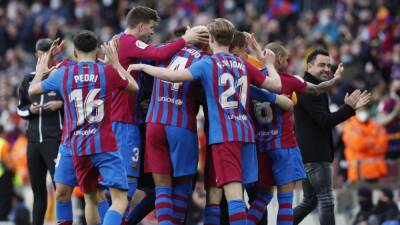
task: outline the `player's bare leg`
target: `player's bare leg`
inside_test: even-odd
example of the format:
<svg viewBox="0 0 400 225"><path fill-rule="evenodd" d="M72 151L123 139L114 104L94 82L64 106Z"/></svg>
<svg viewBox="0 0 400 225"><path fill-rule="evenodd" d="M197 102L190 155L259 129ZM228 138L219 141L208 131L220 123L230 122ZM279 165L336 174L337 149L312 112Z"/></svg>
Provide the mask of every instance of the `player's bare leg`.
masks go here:
<svg viewBox="0 0 400 225"><path fill-rule="evenodd" d="M56 197L57 201L63 202L70 201L71 199L73 189L74 188L63 184L57 183L56 184Z"/></svg>
<svg viewBox="0 0 400 225"><path fill-rule="evenodd" d="M124 213L128 203L127 196L127 192L128 191L115 188L110 188L109 187L111 196L112 202L112 204L109 209L112 210L116 211L122 215Z"/></svg>
<svg viewBox="0 0 400 225"><path fill-rule="evenodd" d="M225 184L223 187L224 193L227 200L227 201L243 199L243 191L242 184L239 182L230 182L232 183Z"/></svg>
<svg viewBox="0 0 400 225"><path fill-rule="evenodd" d="M152 174L154 181L155 185L158 186L167 186L172 187L172 180L170 175L168 174L158 174L154 173Z"/></svg>
<svg viewBox="0 0 400 225"><path fill-rule="evenodd" d="M296 185L296 181L291 183L280 186L278 186L278 199L279 207L277 221L277 225L292 224L293 222L293 210L292 206L293 196L293 192Z"/></svg>
<svg viewBox="0 0 400 225"><path fill-rule="evenodd" d="M97 207L98 205L97 191L92 192L84 193L85 205L85 215L86 221L88 225L95 225L100 224L100 218Z"/></svg>
<svg viewBox="0 0 400 225"><path fill-rule="evenodd" d="M73 187L65 185L60 183L56 183L56 216L57 224L62 225L72 225L73 220L72 211L72 206L71 199L73 188Z"/></svg>
<svg viewBox="0 0 400 225"><path fill-rule="evenodd" d="M101 223L103 223L104 219L104 217L109 207L108 199L107 198L103 189L98 189L97 193L98 209L99 214Z"/></svg>
<svg viewBox="0 0 400 225"><path fill-rule="evenodd" d="M104 220L103 225L111 225L120 224L122 221L124 213L128 204L127 193L127 191L125 190L109 187L109 189L111 196L112 204L109 209L108 209L104 218Z"/></svg>
<svg viewBox="0 0 400 225"><path fill-rule="evenodd" d="M229 216L229 220L231 225L246 225L247 221L246 205L243 199L243 190L242 183L240 182L233 182L226 184L223 186L224 194L228 203Z"/></svg>

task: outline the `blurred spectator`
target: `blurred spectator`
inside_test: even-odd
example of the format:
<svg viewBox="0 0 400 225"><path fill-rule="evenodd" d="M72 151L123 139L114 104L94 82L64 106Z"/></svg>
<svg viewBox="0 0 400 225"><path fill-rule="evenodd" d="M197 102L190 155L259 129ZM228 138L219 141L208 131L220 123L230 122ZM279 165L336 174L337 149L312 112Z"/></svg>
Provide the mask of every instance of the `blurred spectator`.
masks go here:
<svg viewBox="0 0 400 225"><path fill-rule="evenodd" d="M352 182L360 180L375 180L387 175L387 166L385 160L385 154L387 150L388 141L387 140L387 136L383 127L370 119L368 111L366 107L357 110L356 115L348 120L343 127L343 139L345 146L345 157L348 163L348 178L349 182Z"/></svg>
<svg viewBox="0 0 400 225"><path fill-rule="evenodd" d="M8 141L4 137L3 127L0 124L0 191L0 221L8 221L8 216L11 210L12 206L12 197L14 192L13 188L12 177L13 179L13 174L9 164L10 160L9 155L10 147Z"/></svg>
<svg viewBox="0 0 400 225"><path fill-rule="evenodd" d="M378 110L379 110L378 119L377 117L379 123L386 127L386 130L388 134L389 144L387 155L387 158L400 158L400 77L392 81L390 88L390 92L388 97L382 100Z"/></svg>
<svg viewBox="0 0 400 225"><path fill-rule="evenodd" d="M360 188L358 191L358 195L359 211L356 215L354 220L353 225L361 225L364 223L368 222L368 218L371 216L373 207L374 207L372 200L372 193L370 189L366 188Z"/></svg>
<svg viewBox="0 0 400 225"><path fill-rule="evenodd" d="M378 201L375 207L373 208L372 213L369 220L372 221L378 221L378 224L392 225L393 224L398 225L394 222L397 221L398 223L399 217L399 210L396 204L393 199L393 191L389 189L385 188L384 188L380 190Z"/></svg>

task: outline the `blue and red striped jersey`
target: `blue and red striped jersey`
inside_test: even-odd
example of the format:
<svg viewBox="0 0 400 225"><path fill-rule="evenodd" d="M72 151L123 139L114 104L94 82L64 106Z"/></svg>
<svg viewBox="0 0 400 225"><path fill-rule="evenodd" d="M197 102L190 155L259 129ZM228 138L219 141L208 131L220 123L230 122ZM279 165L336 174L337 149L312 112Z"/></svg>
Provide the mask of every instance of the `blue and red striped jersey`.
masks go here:
<svg viewBox="0 0 400 225"><path fill-rule="evenodd" d="M201 60L188 68L194 79L200 79L205 93L208 109L209 131L209 143L213 144L217 143L238 141L243 142L254 142L255 138L253 123L249 111L250 83L260 87L265 80L265 76L253 66L234 55L229 53L221 52L209 57L205 57Z"/></svg>
<svg viewBox="0 0 400 225"><path fill-rule="evenodd" d="M256 136L257 149L262 152L264 151L283 148L291 148L297 146L297 142L294 129L293 112L291 111L283 111L276 104L272 104L268 102L253 101L253 105L255 118ZM306 89L307 83L300 77L279 72L281 80L282 86L280 94L285 95L290 98L291 94L295 92L303 93Z"/></svg>
<svg viewBox="0 0 400 225"><path fill-rule="evenodd" d="M200 85L199 81L188 81L176 83L165 81L155 78L153 84L151 100L146 118L146 123L156 123L189 129L196 132L196 117L198 110L198 96ZM188 45L183 48L168 61L159 64L159 66L177 70L186 68L198 61L206 54L204 52L192 45Z"/></svg>
<svg viewBox="0 0 400 225"><path fill-rule="evenodd" d="M48 91L58 91L63 98L64 102L64 130L61 143L72 148L72 155L81 156L113 151L117 150L116 140L111 128L111 110L112 92L118 89L120 90L125 89L128 84L127 80L123 79L113 67L93 62L80 62L73 65L62 66L41 83L43 90Z"/></svg>
<svg viewBox="0 0 400 225"><path fill-rule="evenodd" d="M118 54L121 65L126 69L132 64L139 63L144 60L161 61L168 60L178 51L185 46L185 41L181 38L178 39L170 43L158 48L152 45L149 45L143 42L136 37L132 35L124 33L119 33L119 43ZM112 121L115 121L133 124L139 124L143 122L140 115L139 93L129 93L117 90L113 93L112 112ZM140 72L134 71L131 74L138 83L139 87L139 91L142 91L142 87L139 81Z"/></svg>

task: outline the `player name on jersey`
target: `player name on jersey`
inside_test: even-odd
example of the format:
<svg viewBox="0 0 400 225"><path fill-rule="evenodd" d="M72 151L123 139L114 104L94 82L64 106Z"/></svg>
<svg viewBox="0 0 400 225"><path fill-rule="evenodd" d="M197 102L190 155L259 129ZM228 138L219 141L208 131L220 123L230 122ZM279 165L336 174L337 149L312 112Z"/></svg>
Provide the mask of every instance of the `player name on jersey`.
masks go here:
<svg viewBox="0 0 400 225"><path fill-rule="evenodd" d="M219 62L217 62L218 67L222 69L225 66L232 68L239 69L243 71L244 69L245 71L245 65L243 63L235 61L229 60L222 60Z"/></svg>
<svg viewBox="0 0 400 225"><path fill-rule="evenodd" d="M91 82L95 83L97 81L98 77L98 75L92 74L78 74L74 75L74 77L75 83L82 82L80 83L85 82Z"/></svg>

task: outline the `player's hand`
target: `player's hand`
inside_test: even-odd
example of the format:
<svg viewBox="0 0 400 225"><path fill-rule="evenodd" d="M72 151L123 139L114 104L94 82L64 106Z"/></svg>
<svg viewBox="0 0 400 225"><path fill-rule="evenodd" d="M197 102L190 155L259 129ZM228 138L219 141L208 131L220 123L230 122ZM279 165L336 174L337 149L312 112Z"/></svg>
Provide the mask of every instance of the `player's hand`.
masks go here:
<svg viewBox="0 0 400 225"><path fill-rule="evenodd" d="M39 104L35 102L36 103L31 104L29 108L29 110L32 114L36 114L38 113L41 106L40 104L39 106Z"/></svg>
<svg viewBox="0 0 400 225"><path fill-rule="evenodd" d="M338 67L335 72L334 77L334 78L339 79L340 79L344 70L344 67L342 63L341 62L338 66Z"/></svg>
<svg viewBox="0 0 400 225"><path fill-rule="evenodd" d="M263 55L263 60L266 65L274 65L275 61L275 53L271 50L267 48L265 50L264 48Z"/></svg>
<svg viewBox="0 0 400 225"><path fill-rule="evenodd" d="M359 101L361 93L362 92L358 89L354 91L349 95L350 94L346 93L344 101L344 103L348 105L355 110L356 110L356 106L358 101Z"/></svg>
<svg viewBox="0 0 400 225"><path fill-rule="evenodd" d="M364 91L364 92L360 94L359 99L356 104L355 108L356 110L365 106L370 102L372 94L366 91Z"/></svg>
<svg viewBox="0 0 400 225"><path fill-rule="evenodd" d="M187 43L202 43L206 44L208 43L209 35L207 28L204 26L195 26L197 27L189 28L189 26L187 30L185 33L182 37Z"/></svg>
<svg viewBox="0 0 400 225"><path fill-rule="evenodd" d="M254 34L251 34L247 32L243 32L245 36L247 44L251 51L256 55L258 59L263 61L263 51L261 47L255 38Z"/></svg>
<svg viewBox="0 0 400 225"><path fill-rule="evenodd" d="M61 38L58 38L54 40L50 49L51 54L51 58L52 58L58 53L64 51L64 49L65 41L60 39Z"/></svg>
<svg viewBox="0 0 400 225"><path fill-rule="evenodd" d="M39 56L37 61L36 68L36 75L41 76L43 76L51 72L55 67L48 68L50 67L48 66L51 58L51 51L47 51Z"/></svg>
<svg viewBox="0 0 400 225"><path fill-rule="evenodd" d="M127 70L128 73L131 73L133 71L142 71L145 65L146 64L130 64Z"/></svg>
<svg viewBox="0 0 400 225"><path fill-rule="evenodd" d="M50 101L42 105L42 107L44 110L55 111L59 110L63 105L63 101L55 100L51 101Z"/></svg>
<svg viewBox="0 0 400 225"><path fill-rule="evenodd" d="M118 45L116 39L113 39L109 42L107 42L101 45L101 48L105 54L105 59L103 60L99 59L102 63L116 65L120 64L119 63L118 55L116 47Z"/></svg>

